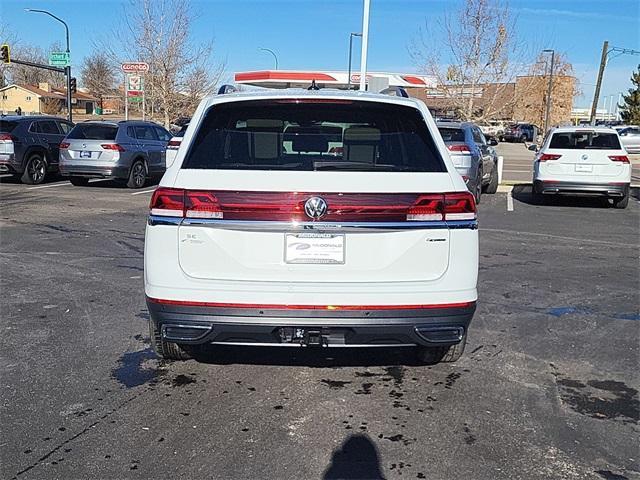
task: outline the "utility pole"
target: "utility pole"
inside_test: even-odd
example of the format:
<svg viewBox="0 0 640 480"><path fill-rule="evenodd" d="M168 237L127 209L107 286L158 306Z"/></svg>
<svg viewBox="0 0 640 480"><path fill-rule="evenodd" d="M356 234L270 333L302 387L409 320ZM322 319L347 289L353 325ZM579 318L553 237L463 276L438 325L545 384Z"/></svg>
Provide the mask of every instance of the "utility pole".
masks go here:
<svg viewBox="0 0 640 480"><path fill-rule="evenodd" d="M545 135L549 129L550 125L551 98L552 94L552 87L554 67L555 50L542 50L546 53L550 52L551 54L550 76L549 78L547 95L546 104L546 108L544 130Z"/></svg>
<svg viewBox="0 0 640 480"><path fill-rule="evenodd" d="M595 126L596 120L596 111L600 93L601 85L607 58L608 48L608 41L604 41L603 46L600 65L594 94L594 98L592 104L590 119L590 124Z"/></svg>
<svg viewBox="0 0 640 480"><path fill-rule="evenodd" d="M362 39L361 56L361 63L360 84L359 88L361 92L366 90L366 76L367 64L368 42L369 20L370 0L364 0L363 17Z"/></svg>

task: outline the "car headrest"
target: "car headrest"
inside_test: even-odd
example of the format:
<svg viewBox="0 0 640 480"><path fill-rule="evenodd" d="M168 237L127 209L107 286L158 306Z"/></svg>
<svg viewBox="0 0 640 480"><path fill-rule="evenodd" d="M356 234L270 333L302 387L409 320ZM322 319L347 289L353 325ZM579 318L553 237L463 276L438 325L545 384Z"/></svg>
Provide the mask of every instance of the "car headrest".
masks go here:
<svg viewBox="0 0 640 480"><path fill-rule="evenodd" d="M347 128L344 132L343 143L366 143L370 144L379 142L381 137L381 133L379 129L368 127L353 127Z"/></svg>
<svg viewBox="0 0 640 480"><path fill-rule="evenodd" d="M327 152L329 143L325 135L319 134L295 134L292 139L292 147L293 151L302 152Z"/></svg>

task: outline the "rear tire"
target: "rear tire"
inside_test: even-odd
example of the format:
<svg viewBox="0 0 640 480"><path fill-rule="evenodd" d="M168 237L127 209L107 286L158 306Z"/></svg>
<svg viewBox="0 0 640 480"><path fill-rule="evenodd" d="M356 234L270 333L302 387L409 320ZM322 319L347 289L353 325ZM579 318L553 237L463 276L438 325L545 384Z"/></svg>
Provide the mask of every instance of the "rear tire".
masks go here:
<svg viewBox="0 0 640 480"><path fill-rule="evenodd" d="M627 191L624 196L620 198L616 198L612 199L613 201L613 207L617 209L626 209L628 205L629 201L629 192Z"/></svg>
<svg viewBox="0 0 640 480"><path fill-rule="evenodd" d="M147 174L145 165L143 161L137 159L133 164L130 170L129 176L127 182L127 187L133 189L137 189L141 188L145 185L146 179L146 174Z"/></svg>
<svg viewBox="0 0 640 480"><path fill-rule="evenodd" d="M485 187L485 193L491 194L495 194L497 192L498 186L498 178L497 165L494 165L490 178L489 184Z"/></svg>
<svg viewBox="0 0 640 480"><path fill-rule="evenodd" d="M187 360L193 358L184 347L176 343L166 341L162 338L161 333L156 323L153 319L149 319L150 342L152 347L157 354L159 356L164 359L171 360Z"/></svg>
<svg viewBox="0 0 640 480"><path fill-rule="evenodd" d="M522 135L520 138L520 142L522 143L526 143L527 140L527 136L526 135Z"/></svg>
<svg viewBox="0 0 640 480"><path fill-rule="evenodd" d="M72 185L77 186L87 186L88 184L88 178L83 177L71 176L73 177L69 177L69 180Z"/></svg>
<svg viewBox="0 0 640 480"><path fill-rule="evenodd" d="M467 334L466 331L460 343L446 347L418 347L417 356L418 354L418 359L422 364L429 365L433 365L439 363L453 363L460 359L464 352L466 345Z"/></svg>
<svg viewBox="0 0 640 480"><path fill-rule="evenodd" d="M25 166L25 169L21 177L21 181L26 184L33 185L40 184L45 180L47 172L47 163L42 153L31 153Z"/></svg>

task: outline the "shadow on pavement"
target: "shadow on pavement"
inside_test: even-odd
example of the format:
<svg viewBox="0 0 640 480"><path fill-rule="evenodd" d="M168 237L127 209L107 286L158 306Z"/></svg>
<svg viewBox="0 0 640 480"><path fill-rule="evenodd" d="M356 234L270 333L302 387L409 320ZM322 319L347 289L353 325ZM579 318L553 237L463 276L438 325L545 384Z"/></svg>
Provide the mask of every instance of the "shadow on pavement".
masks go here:
<svg viewBox="0 0 640 480"><path fill-rule="evenodd" d="M366 435L356 434L346 438L341 447L334 451L331 459L331 463L326 470L322 478L325 480L338 479L384 479L381 471L378 451L376 447Z"/></svg>
<svg viewBox="0 0 640 480"><path fill-rule="evenodd" d="M214 345L204 347L196 352L193 352L196 360L202 363L224 365L236 364L255 365L288 366L303 366L315 368L341 367L356 366L392 366L396 365L413 366L420 366L415 349L410 347L387 348L383 347L369 348L338 348L316 347L253 347L249 348L234 346Z"/></svg>
<svg viewBox="0 0 640 480"><path fill-rule="evenodd" d="M516 200L525 204L549 207L566 207L589 208L608 208L612 205L610 201L604 197L590 196L558 195L544 195L542 202L537 201L532 194L532 186L530 183L514 185L512 192L512 197Z"/></svg>

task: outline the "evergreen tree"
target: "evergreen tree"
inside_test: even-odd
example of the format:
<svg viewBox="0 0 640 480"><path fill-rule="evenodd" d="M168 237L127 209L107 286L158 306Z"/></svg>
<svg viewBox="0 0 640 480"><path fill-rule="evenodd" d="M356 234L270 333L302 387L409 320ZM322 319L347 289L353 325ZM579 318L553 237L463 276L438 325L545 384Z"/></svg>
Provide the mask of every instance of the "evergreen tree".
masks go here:
<svg viewBox="0 0 640 480"><path fill-rule="evenodd" d="M621 95L624 101L624 105L619 105L622 120L627 124L631 124L640 125L640 65L638 65L638 70L632 73L631 81L634 86L629 90L629 95Z"/></svg>

